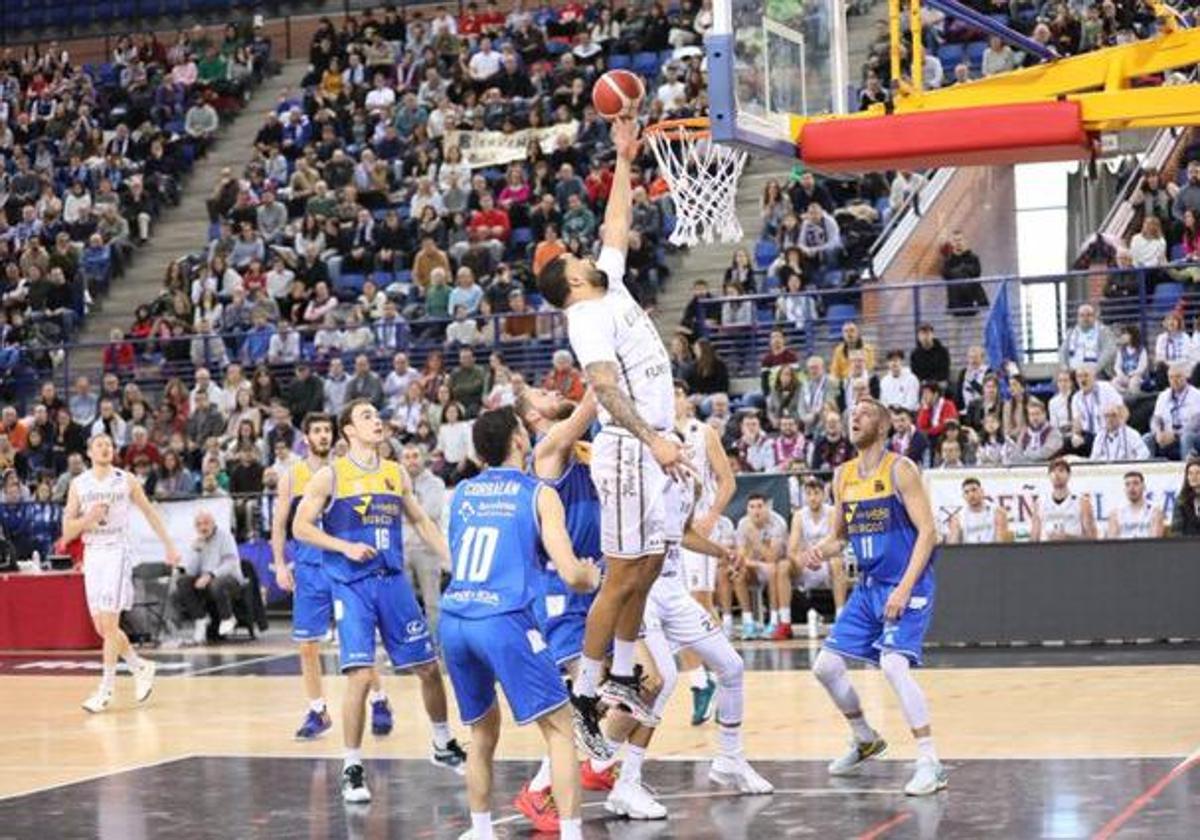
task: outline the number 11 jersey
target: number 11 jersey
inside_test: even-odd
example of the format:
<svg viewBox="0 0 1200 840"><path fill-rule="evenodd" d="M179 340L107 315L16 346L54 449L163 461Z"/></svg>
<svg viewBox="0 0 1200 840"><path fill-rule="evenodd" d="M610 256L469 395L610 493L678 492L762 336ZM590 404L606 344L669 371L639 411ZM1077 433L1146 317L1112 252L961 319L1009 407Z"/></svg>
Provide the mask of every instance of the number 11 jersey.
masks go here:
<svg viewBox="0 0 1200 840"><path fill-rule="evenodd" d="M373 469L360 465L348 456L341 456L332 461L334 484L330 501L322 517L322 528L326 534L354 543L363 543L376 548L375 556L362 562L352 561L339 552L323 552L324 569L331 579L341 583L348 583L373 575L404 572L403 540L403 502L404 486L398 462L382 459Z"/></svg>
<svg viewBox="0 0 1200 840"><path fill-rule="evenodd" d="M463 618L477 619L530 609L540 590L543 571L539 557L540 529L536 506L541 483L535 478L513 468L489 468L476 477L459 484L452 498L450 509L449 542L452 565L452 579L442 598L442 612Z"/></svg>

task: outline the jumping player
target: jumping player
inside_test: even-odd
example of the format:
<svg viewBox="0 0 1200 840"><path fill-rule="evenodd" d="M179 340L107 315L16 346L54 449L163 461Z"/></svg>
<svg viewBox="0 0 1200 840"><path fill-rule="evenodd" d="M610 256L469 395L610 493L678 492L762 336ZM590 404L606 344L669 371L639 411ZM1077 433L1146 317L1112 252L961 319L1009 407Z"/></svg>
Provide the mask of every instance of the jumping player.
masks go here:
<svg viewBox="0 0 1200 840"><path fill-rule="evenodd" d="M351 804L370 801L361 757L365 704L374 672L376 629L395 669L413 669L420 680L424 705L432 723L434 742L433 762L461 773L467 756L449 732L445 691L432 641L404 569L402 520L406 518L425 542L449 565L449 553L445 537L415 500L406 471L395 461L380 459L378 449L386 430L375 408L367 399L355 399L344 405L338 425L348 444L347 454L318 469L308 481L293 524L295 538L323 550L323 564L331 582L339 633L341 669L348 679L343 711L344 742L346 747L342 786L343 799Z"/></svg>
<svg viewBox="0 0 1200 840"><path fill-rule="evenodd" d="M611 124L617 158L604 221L601 251L597 260L579 258L564 252L535 267L539 291L548 303L565 311L571 347L599 401L602 429L593 442L592 474L601 502L601 543L607 567L605 581L588 616L579 676L573 687L573 705L579 742L588 754L603 760L611 755L599 727L599 695L609 704L628 707L639 719L652 720L634 668L634 655L647 594L661 567L664 554L664 490L671 477L693 472L681 442L669 434L673 425L673 391L670 360L654 323L625 287L624 280L631 216L630 185L632 164L640 152L636 121L621 117ZM614 652L609 677L601 687L603 660L611 641Z"/></svg>
<svg viewBox="0 0 1200 840"><path fill-rule="evenodd" d="M826 503L825 489L820 480L814 476L807 476L803 482L804 504L793 513L789 537L788 556L791 560L794 576L806 594L816 590L832 590L835 612L840 613L844 606L848 587L843 558L840 554L823 560L817 568L811 568L801 561L803 549L816 545L835 530L835 511L832 505Z"/></svg>
<svg viewBox="0 0 1200 840"><path fill-rule="evenodd" d="M887 744L865 719L860 701L848 676L845 656L878 664L894 690L917 745L916 771L903 789L907 795L929 795L947 786L947 775L936 755L925 696L911 674L910 665L920 665L923 639L932 617L935 587L933 565L937 535L932 510L917 467L910 460L884 449L891 418L888 409L874 398L862 398L850 414L850 438L858 454L838 469L834 477L835 531L804 554L809 567L842 552L848 540L857 559L861 579L832 628L814 664L813 672L849 723L854 736L850 752L828 765L831 775L848 775L858 770L864 762L885 752Z"/></svg>
<svg viewBox="0 0 1200 840"><path fill-rule="evenodd" d="M683 438L691 462L697 470L702 489L696 505L693 527L698 535L723 546L733 539L732 524L722 516L737 488L734 473L716 430L693 415L686 384L677 381L674 386L675 400L675 429ZM688 591L709 614L717 618L714 601L719 565L718 557L690 550L685 547L679 550L681 572ZM693 702L692 725L699 725L707 721L716 683L689 649L681 653L682 671L688 673ZM723 527L727 522L730 530L726 533Z"/></svg>
<svg viewBox="0 0 1200 840"><path fill-rule="evenodd" d="M136 701L140 703L148 699L153 689L155 666L153 661L139 657L120 627L120 613L132 607L134 594L131 557L127 543L132 503L141 512L164 546L166 563L174 567L180 560L180 556L156 508L150 503L139 481L130 474L113 466L114 444L108 434L101 433L92 437L87 446L91 467L70 481L63 519L63 540L68 543L81 536L84 547L83 571L87 604L97 632L103 639L103 670L100 685L82 704L86 712L99 713L106 709L112 700L118 658L123 658L134 676Z"/></svg>
<svg viewBox="0 0 1200 840"><path fill-rule="evenodd" d="M576 591L592 591L599 585L600 569L575 557L562 503L553 488L522 471L530 450L530 439L512 407L485 412L475 421L472 434L476 451L488 466L479 476L458 484L450 505L449 539L453 558L452 579L441 601L440 636L451 681L463 722L471 727L472 750L467 762L467 785L472 827L466 838L489 840L493 837L490 801L493 763L501 722L495 686L499 681L518 726L537 721L550 755L553 796L561 815L556 826L564 840L581 838L581 791L575 756L569 699L532 607L543 588L543 566L538 553L544 548L564 581Z"/></svg>
<svg viewBox="0 0 1200 840"><path fill-rule="evenodd" d="M316 471L327 465L334 438L334 418L329 414L311 413L303 417L302 428L308 450L307 456L293 463L278 479L276 502L272 518L271 544L277 585L286 592L293 592L293 640L298 642L303 682L310 708L295 737L302 740L315 739L332 727L332 722L322 690L322 673L319 647L329 630L333 611L332 588L322 566L322 550L296 540L292 533L292 522L308 481ZM380 736L389 734L393 727L393 716L377 670L372 677L369 700L372 713L372 733ZM289 557L294 560L294 573L288 562Z"/></svg>

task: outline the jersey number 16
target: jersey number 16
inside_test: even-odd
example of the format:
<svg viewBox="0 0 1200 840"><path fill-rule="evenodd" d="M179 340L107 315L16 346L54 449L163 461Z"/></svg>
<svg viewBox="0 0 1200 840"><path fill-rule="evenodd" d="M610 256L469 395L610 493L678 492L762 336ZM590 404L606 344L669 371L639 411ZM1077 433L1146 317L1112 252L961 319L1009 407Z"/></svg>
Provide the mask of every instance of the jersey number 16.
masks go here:
<svg viewBox="0 0 1200 840"><path fill-rule="evenodd" d="M492 527L471 527L465 529L455 563L454 580L479 583L488 579L499 537L499 529Z"/></svg>

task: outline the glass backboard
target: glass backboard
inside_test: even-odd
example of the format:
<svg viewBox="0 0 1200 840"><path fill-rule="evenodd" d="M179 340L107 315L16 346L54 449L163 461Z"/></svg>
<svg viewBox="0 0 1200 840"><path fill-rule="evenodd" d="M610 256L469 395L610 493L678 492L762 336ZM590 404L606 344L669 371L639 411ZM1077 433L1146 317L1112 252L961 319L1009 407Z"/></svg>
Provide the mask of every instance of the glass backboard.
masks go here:
<svg viewBox="0 0 1200 840"><path fill-rule="evenodd" d="M793 157L796 152L789 119L794 115L846 113L847 77L846 21L843 0L714 0L714 25L707 41L710 101L714 138Z"/></svg>

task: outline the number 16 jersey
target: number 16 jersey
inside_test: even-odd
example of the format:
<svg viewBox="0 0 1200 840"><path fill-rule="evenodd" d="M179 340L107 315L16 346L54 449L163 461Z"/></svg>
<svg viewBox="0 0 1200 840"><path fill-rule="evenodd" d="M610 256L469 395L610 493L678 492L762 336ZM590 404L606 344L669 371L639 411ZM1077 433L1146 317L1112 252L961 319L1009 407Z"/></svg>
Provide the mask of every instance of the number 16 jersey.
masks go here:
<svg viewBox="0 0 1200 840"><path fill-rule="evenodd" d="M441 608L444 613L470 619L478 619L529 609L540 592L543 569L539 556L540 528L536 507L541 481L513 468L489 468L476 477L459 484L453 496L450 509L449 542L452 565L452 579L442 598Z"/></svg>
<svg viewBox="0 0 1200 840"><path fill-rule="evenodd" d="M331 579L340 583L349 583L372 575L402 572L404 567L403 540L403 500L404 488L399 463L383 459L373 468L362 467L346 455L332 461L334 484L330 501L323 515L321 525L326 534L354 543L362 543L375 547L376 555L362 562L352 561L339 552L323 551L323 568Z"/></svg>

